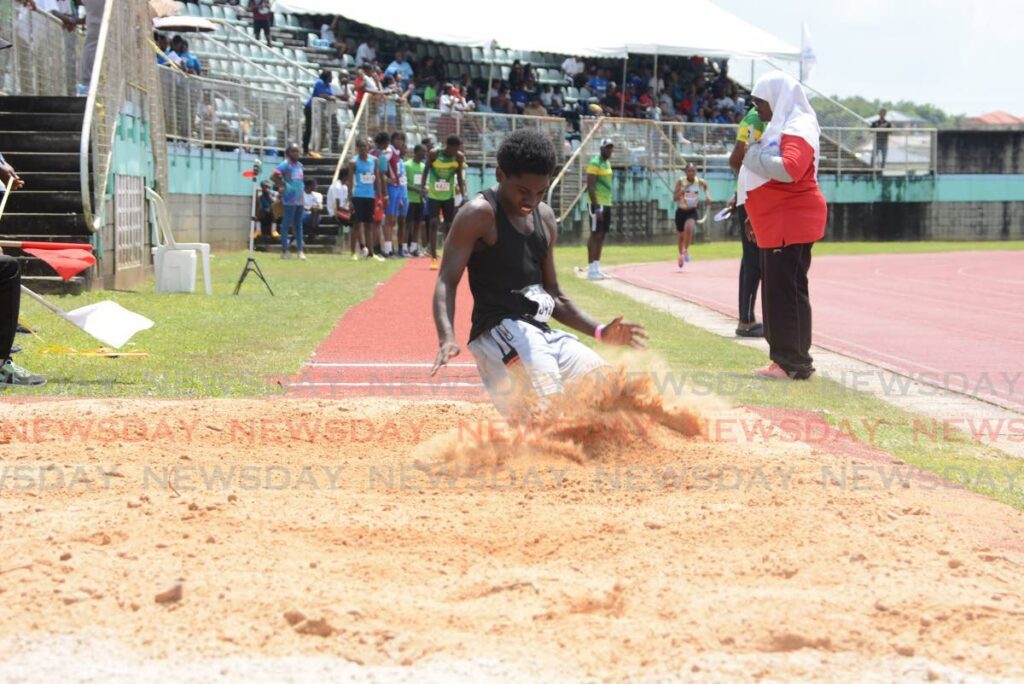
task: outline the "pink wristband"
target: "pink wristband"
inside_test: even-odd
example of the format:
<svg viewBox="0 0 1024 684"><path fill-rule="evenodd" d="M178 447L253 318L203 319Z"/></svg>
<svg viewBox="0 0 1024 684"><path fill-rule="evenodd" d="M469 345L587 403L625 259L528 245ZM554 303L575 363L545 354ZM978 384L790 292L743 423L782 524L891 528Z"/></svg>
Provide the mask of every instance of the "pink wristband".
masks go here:
<svg viewBox="0 0 1024 684"><path fill-rule="evenodd" d="M602 336L605 325L598 325L595 329L594 333L594 337L598 342L602 342Z"/></svg>

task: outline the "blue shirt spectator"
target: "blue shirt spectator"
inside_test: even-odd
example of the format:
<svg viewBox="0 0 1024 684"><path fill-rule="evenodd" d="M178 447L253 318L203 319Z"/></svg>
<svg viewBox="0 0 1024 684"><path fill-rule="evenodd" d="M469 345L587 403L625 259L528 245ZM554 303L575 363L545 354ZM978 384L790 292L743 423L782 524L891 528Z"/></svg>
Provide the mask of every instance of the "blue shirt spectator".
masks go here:
<svg viewBox="0 0 1024 684"><path fill-rule="evenodd" d="M396 53L395 60L391 62L385 71L386 76L398 77L404 82L413 76L414 71L410 64L405 59L403 53L400 51Z"/></svg>
<svg viewBox="0 0 1024 684"><path fill-rule="evenodd" d="M528 93L520 88L516 88L511 91L511 100L519 112L522 112L529 100L529 93Z"/></svg>
<svg viewBox="0 0 1024 684"><path fill-rule="evenodd" d="M593 77L588 81L587 85L591 92L597 94L599 98L603 98L606 94L608 87L608 80L602 76L598 75Z"/></svg>
<svg viewBox="0 0 1024 684"><path fill-rule="evenodd" d="M317 97L328 97L332 96L332 90L329 83L321 78L315 82L312 93L310 97L305 103L306 107L310 107L313 99Z"/></svg>
<svg viewBox="0 0 1024 684"><path fill-rule="evenodd" d="M283 191L281 196L282 202L285 206L302 206L304 198L304 173L302 163L288 160L278 165L275 170L276 174L280 175L284 186Z"/></svg>

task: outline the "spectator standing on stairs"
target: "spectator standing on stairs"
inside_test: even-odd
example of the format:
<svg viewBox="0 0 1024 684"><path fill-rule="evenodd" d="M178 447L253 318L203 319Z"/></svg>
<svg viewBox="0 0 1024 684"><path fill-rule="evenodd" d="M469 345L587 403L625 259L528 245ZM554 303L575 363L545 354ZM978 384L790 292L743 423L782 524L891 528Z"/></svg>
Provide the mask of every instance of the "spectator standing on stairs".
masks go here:
<svg viewBox="0 0 1024 684"><path fill-rule="evenodd" d="M331 88L332 76L330 72L325 70L320 73L320 77L314 84L311 96L305 103L304 112L304 127L302 147L302 151L304 155L316 158L320 158L319 153L315 152L311 153L309 147L312 129L312 105L314 98L319 98L330 101L335 100Z"/></svg>
<svg viewBox="0 0 1024 684"><path fill-rule="evenodd" d="M83 0L82 4L86 11L86 34L80 66L80 74L77 92L78 96L86 96L88 91L92 76L93 64L95 58L106 0Z"/></svg>
<svg viewBox="0 0 1024 684"><path fill-rule="evenodd" d="M270 31L273 19L273 14L271 8L270 0L249 0L247 7L249 12L252 14L254 37L259 41L261 32L268 46L271 45L271 38Z"/></svg>
<svg viewBox="0 0 1024 684"><path fill-rule="evenodd" d="M889 132L893 127L892 123L886 119L887 110L883 107L879 112L877 120L871 123L870 128L876 129L874 145L872 156L872 168L875 165L876 159L880 161L880 168L884 168L886 163L888 147Z"/></svg>
<svg viewBox="0 0 1024 684"><path fill-rule="evenodd" d="M356 54L356 62L357 66L362 66L366 64L373 64L376 60L376 40L371 38L363 42L358 46Z"/></svg>

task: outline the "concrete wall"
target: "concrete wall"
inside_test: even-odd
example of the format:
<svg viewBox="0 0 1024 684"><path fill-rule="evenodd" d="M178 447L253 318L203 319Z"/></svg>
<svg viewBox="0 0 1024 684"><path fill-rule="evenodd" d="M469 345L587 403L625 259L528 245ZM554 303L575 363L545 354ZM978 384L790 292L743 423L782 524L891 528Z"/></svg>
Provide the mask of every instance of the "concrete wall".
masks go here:
<svg viewBox="0 0 1024 684"><path fill-rule="evenodd" d="M170 195L167 201L170 223L176 241L185 242L205 242L210 244L213 250L243 249L247 247L251 200L248 196L183 194L177 193Z"/></svg>
<svg viewBox="0 0 1024 684"><path fill-rule="evenodd" d="M1024 130L951 130L938 132L938 174L1024 174Z"/></svg>

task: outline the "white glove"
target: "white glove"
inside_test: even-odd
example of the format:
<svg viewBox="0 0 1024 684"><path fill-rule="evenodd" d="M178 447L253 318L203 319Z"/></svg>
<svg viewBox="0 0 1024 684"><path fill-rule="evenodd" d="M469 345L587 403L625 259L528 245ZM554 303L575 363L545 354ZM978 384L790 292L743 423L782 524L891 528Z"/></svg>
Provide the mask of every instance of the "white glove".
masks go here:
<svg viewBox="0 0 1024 684"><path fill-rule="evenodd" d="M766 146L761 143L752 143L748 147L743 160L743 165L753 172L767 178L786 183L790 183L794 180L785 169L782 158L779 154L779 147L774 144Z"/></svg>

